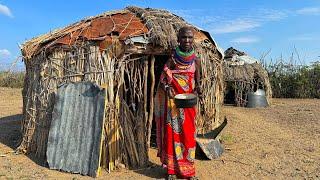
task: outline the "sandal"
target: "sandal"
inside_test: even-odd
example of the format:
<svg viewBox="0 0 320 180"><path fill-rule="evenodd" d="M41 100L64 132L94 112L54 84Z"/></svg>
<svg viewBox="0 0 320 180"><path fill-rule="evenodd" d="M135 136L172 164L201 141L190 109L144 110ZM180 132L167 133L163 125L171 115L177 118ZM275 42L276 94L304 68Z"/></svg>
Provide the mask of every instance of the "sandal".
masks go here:
<svg viewBox="0 0 320 180"><path fill-rule="evenodd" d="M199 180L199 178L195 176L191 177L190 176L189 180Z"/></svg>
<svg viewBox="0 0 320 180"><path fill-rule="evenodd" d="M173 174L169 174L167 178L167 180L176 180L177 178L177 176Z"/></svg>

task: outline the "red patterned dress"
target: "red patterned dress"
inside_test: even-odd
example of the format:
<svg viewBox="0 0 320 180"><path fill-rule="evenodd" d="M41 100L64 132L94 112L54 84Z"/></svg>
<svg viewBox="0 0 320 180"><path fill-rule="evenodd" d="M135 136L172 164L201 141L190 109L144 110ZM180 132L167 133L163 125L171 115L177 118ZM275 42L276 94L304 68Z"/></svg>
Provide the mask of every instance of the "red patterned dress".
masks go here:
<svg viewBox="0 0 320 180"><path fill-rule="evenodd" d="M168 168L166 172L170 175L174 174L184 178L195 176L195 167L194 163L196 144L195 138L196 132L195 123L196 109L195 107L189 108L176 108L174 100L169 98L163 88L159 86L156 94L155 103L155 118L157 125L157 137L158 155L164 167ZM170 83L176 94L187 93L192 93L194 88L195 80L194 82L195 72L195 61L190 65L182 67L181 65L176 64L174 70L170 70L166 67L166 71L163 72L161 76L161 83L166 78L170 78Z"/></svg>

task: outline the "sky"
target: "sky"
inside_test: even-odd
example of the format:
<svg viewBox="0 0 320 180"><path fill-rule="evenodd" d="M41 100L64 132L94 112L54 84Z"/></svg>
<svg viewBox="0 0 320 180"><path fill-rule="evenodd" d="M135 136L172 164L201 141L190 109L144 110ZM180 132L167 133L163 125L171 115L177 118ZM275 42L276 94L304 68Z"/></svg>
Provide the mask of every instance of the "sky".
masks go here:
<svg viewBox="0 0 320 180"><path fill-rule="evenodd" d="M110 10L119 10L131 5L143 7L159 8L168 10L175 14L180 16L190 23L204 30L208 31L220 47L225 50L229 47L233 47L250 55L258 59L263 58L268 62L277 60L281 58L288 61L292 56L298 64L309 64L315 61L320 61L320 0L271 0L267 1L257 0L222 0L218 1L210 0L139 0L73 0L65 1L61 0L49 1L38 0L20 1L0 0L0 68L8 67L18 59L17 68L23 69L23 65L19 46L25 41L37 36L68 25L90 16L94 16Z"/></svg>

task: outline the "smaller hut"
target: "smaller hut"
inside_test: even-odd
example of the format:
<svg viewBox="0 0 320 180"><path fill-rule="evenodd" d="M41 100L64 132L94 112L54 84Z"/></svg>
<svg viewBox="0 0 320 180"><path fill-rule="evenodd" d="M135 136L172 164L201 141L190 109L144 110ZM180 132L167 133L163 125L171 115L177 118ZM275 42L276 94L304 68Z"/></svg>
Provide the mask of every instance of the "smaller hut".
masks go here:
<svg viewBox="0 0 320 180"><path fill-rule="evenodd" d="M272 96L271 86L269 80L268 74L264 67L260 64L258 60L249 56L245 53L237 50L231 47L225 51L224 64L224 71L225 91L225 95L224 104L232 104L243 107L247 105L248 100L248 92L254 92L258 89L261 89L265 91L268 104L270 104L270 99Z"/></svg>

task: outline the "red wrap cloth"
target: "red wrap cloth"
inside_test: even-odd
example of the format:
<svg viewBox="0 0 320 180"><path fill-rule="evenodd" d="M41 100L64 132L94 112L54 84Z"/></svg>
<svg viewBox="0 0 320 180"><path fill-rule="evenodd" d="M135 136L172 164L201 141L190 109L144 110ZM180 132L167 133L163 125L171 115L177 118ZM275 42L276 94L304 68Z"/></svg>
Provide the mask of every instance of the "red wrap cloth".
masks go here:
<svg viewBox="0 0 320 180"><path fill-rule="evenodd" d="M174 100L169 98L166 92L162 89L160 84L157 91L155 101L155 118L157 126L157 137L158 155L162 163L167 169L167 174L174 174L184 178L195 176L195 168L194 163L196 144L195 138L196 132L195 122L196 108L176 108ZM195 62L187 69L181 70L169 70L166 66L161 76L161 82L165 83L166 78L170 79L170 83L176 94L187 93L193 93L194 85Z"/></svg>

